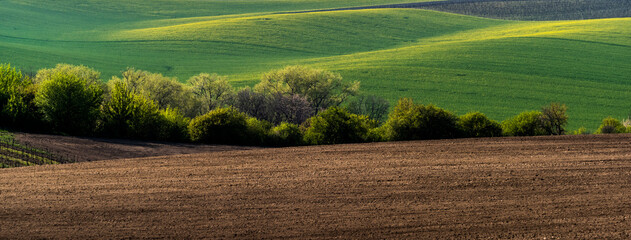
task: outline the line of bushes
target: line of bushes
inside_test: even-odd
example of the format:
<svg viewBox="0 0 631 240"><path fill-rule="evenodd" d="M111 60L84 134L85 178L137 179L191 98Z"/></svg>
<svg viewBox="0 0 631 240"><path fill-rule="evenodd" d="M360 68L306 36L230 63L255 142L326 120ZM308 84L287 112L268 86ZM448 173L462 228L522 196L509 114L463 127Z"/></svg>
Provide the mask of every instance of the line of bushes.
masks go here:
<svg viewBox="0 0 631 240"><path fill-rule="evenodd" d="M176 79L140 70L128 69L104 84L98 72L88 67L59 64L55 68L39 70L35 76L27 76L9 65L0 65L0 127L61 134L169 141L188 141L215 144L281 146L431 139L478 137L553 135L564 134L568 118L565 105L554 103L544 107L539 111L526 111L501 123L487 118L483 113L475 112L459 116L433 105L416 104L411 99L401 98L388 115L389 103L382 98L359 94L359 82L344 83L340 75L329 71L298 66L291 66L264 74L261 81L252 88L235 89L221 76L203 73L193 77L183 84ZM608 119L607 125L598 132L626 132L617 125Z"/></svg>

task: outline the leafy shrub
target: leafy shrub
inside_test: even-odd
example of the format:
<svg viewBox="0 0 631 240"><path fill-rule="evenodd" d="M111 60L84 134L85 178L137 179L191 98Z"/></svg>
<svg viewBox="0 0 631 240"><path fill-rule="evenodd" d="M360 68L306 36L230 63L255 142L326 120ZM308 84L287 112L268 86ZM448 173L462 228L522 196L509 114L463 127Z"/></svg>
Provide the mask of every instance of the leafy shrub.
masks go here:
<svg viewBox="0 0 631 240"><path fill-rule="evenodd" d="M192 119L188 127L189 134L192 141L213 144L243 144L247 141L246 137L248 129L246 114L240 112L233 108L217 108L204 115Z"/></svg>
<svg viewBox="0 0 631 240"><path fill-rule="evenodd" d="M497 137L502 136L502 129L501 125L497 122L489 119L483 114L479 112L472 112L464 115L460 117L458 123L462 130L465 137Z"/></svg>
<svg viewBox="0 0 631 240"><path fill-rule="evenodd" d="M552 103L548 106L544 106L542 109L541 122L543 130L549 135L561 135L565 133L565 125L567 125L568 117L566 113L567 111L567 106L564 104Z"/></svg>
<svg viewBox="0 0 631 240"><path fill-rule="evenodd" d="M602 123L599 127L596 132L598 134L623 133L627 132L627 128L622 124L622 122L612 117L608 117L604 119L603 119Z"/></svg>
<svg viewBox="0 0 631 240"><path fill-rule="evenodd" d="M263 120L255 119L257 118L248 117L246 121L247 129L246 135L244 140L242 144L249 145L268 145L269 139L269 132L273 125L267 121Z"/></svg>
<svg viewBox="0 0 631 240"><path fill-rule="evenodd" d="M387 136L387 132L388 128L385 124L371 129L370 129L368 133L367 142L381 142L388 141Z"/></svg>
<svg viewBox="0 0 631 240"><path fill-rule="evenodd" d="M142 139L157 139L159 134L158 128L160 127L160 113L156 104L140 95L135 93L128 87L127 83L116 79L109 82L109 88L110 96L108 100L104 102L102 109L103 132L107 135L113 137L135 138Z"/></svg>
<svg viewBox="0 0 631 240"><path fill-rule="evenodd" d="M22 128L29 128L32 130L43 127L40 121L41 117L38 109L34 102L36 90L36 88L29 77L24 75L18 70L8 65L0 65L0 126L4 126Z"/></svg>
<svg viewBox="0 0 631 240"><path fill-rule="evenodd" d="M542 113L538 111L527 111L521 113L510 119L506 120L502 123L502 128L505 135L512 136L530 136L543 135L547 134L541 125L541 119Z"/></svg>
<svg viewBox="0 0 631 240"><path fill-rule="evenodd" d="M112 137L132 138L136 139L155 140L178 141L188 141L188 131L187 129L190 119L185 117L175 108L159 109L155 103L132 91L127 84L119 79L115 79L108 83L109 89L109 98L103 104L101 109L102 117L100 132L104 135Z"/></svg>
<svg viewBox="0 0 631 240"><path fill-rule="evenodd" d="M589 130L583 126L578 129L571 132L572 135L583 135L590 134Z"/></svg>
<svg viewBox="0 0 631 240"><path fill-rule="evenodd" d="M386 139L393 140L409 140L432 139L439 139L452 138L460 136L460 132L457 123L457 117L451 113L435 106L431 105L415 105L411 99L404 98L400 100L389 117L386 123Z"/></svg>
<svg viewBox="0 0 631 240"><path fill-rule="evenodd" d="M99 108L102 100L103 88L101 83L93 79L81 77L98 75L98 72L87 68L82 71L77 73L72 71L56 70L57 69L49 70L45 69L41 75L39 72L37 78L40 79L40 88L35 97L35 102L42 112L45 120L51 124L54 130L71 134L87 134L92 132L95 126L99 113Z"/></svg>
<svg viewBox="0 0 631 240"><path fill-rule="evenodd" d="M349 113L345 110L337 107L332 107L322 112L314 117L310 118L309 122L310 126L306 130L304 138L307 143L314 144L330 144L351 143L364 142L368 140L370 129L377 127L377 122L368 118L368 117Z"/></svg>
<svg viewBox="0 0 631 240"><path fill-rule="evenodd" d="M188 126L190 122L189 118L185 117L176 109L170 108L159 111L160 121L159 126L159 135L157 140L176 141L189 141L188 130Z"/></svg>
<svg viewBox="0 0 631 240"><path fill-rule="evenodd" d="M303 145L304 143L303 139L303 135L298 125L290 123L283 122L270 130L270 145L277 146L292 146Z"/></svg>
<svg viewBox="0 0 631 240"><path fill-rule="evenodd" d="M7 64L2 64L0 67L0 109L4 109L4 107L7 103L10 97L11 91L17 87L22 85L24 79L22 73L16 69L11 67L11 65Z"/></svg>

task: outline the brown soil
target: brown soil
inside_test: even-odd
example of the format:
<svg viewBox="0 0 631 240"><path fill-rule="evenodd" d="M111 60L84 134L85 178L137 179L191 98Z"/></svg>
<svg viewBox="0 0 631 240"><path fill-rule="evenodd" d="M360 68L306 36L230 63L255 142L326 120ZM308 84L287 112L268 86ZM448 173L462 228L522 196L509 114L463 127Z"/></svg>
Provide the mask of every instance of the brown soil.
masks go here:
<svg viewBox="0 0 631 240"><path fill-rule="evenodd" d="M361 239L470 239L474 238L563 239L631 239L631 135L591 135L552 137L476 139L403 142L250 150L53 165L0 170L0 238L63 238L80 239L103 238L208 238L267 239L271 238L316 239L344 238Z"/></svg>
<svg viewBox="0 0 631 240"><path fill-rule="evenodd" d="M219 145L204 145L177 143L155 142L151 142L116 139L86 138L68 137L64 136L36 134L16 133L15 140L21 144L40 149L70 160L76 162L145 157L174 155L222 151L243 150L252 149L255 147L243 147Z"/></svg>

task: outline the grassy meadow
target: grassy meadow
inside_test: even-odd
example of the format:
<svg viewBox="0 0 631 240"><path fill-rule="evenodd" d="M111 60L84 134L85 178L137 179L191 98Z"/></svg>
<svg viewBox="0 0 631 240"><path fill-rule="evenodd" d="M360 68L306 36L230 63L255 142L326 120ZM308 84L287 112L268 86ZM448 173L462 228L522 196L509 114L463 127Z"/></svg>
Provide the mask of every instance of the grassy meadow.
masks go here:
<svg viewBox="0 0 631 240"><path fill-rule="evenodd" d="M496 120L503 120L524 110L537 109L550 101L568 104L571 130L583 126L594 130L605 116L626 117L631 110L628 100L631 94L631 18L531 22L492 19L415 9L381 9L300 13L282 12L407 2L394 0L372 1L361 0L334 1L330 0L272 1L259 0L241 1L213 1L171 0L126 2L122 1L83 1L63 0L55 2L0 0L0 62L10 63L28 72L60 63L83 64L102 71L104 80L118 74L128 66L161 73L184 80L200 72L211 72L226 75L235 86L252 85L267 71L288 65L303 64L338 72L347 80L361 81L363 92L382 96L394 103L399 97L411 97L419 102L436 104L460 114L480 110Z"/></svg>

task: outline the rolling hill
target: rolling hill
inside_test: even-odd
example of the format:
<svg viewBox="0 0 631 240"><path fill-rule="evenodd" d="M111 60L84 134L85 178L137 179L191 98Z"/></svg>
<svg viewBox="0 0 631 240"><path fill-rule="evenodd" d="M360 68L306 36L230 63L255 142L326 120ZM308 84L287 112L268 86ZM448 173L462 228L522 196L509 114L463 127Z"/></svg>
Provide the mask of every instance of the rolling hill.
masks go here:
<svg viewBox="0 0 631 240"><path fill-rule="evenodd" d="M107 2L66 0L50 2L4 0L0 8L0 62L9 62L27 71L32 71L61 62L87 65L102 71L105 80L130 66L185 79L200 72L214 72L228 76L235 86L253 85L262 73L285 65L304 64L339 72L345 79L361 81L364 92L385 97L392 102L401 97L411 97L423 103L433 103L461 114L471 111L481 111L499 121L524 110L535 109L549 102L562 102L569 106L570 128L586 127L595 129L601 119L610 115L622 119L631 110L626 102L631 95L631 18L531 22L491 19L415 9L374 9L297 13L287 12L345 7L403 3L407 1L165 1Z"/></svg>
<svg viewBox="0 0 631 240"><path fill-rule="evenodd" d="M444 1L443 4L433 4L422 8L484 17L514 20L566 20L589 19L608 18L631 17L631 1L609 0L515 0L508 1L486 0L478 0L468 1L464 1Z"/></svg>

